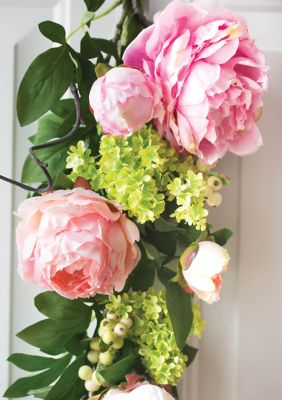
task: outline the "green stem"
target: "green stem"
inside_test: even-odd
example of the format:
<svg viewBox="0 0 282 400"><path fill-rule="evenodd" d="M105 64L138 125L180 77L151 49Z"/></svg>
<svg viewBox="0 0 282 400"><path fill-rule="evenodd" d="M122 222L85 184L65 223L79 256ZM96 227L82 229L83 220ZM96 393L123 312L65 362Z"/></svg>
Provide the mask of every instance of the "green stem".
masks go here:
<svg viewBox="0 0 282 400"><path fill-rule="evenodd" d="M92 19L92 21L95 21L107 15L111 12L116 8L122 4L122 0L116 0L111 6L102 13Z"/></svg>
<svg viewBox="0 0 282 400"><path fill-rule="evenodd" d="M102 13L93 18L91 21L92 22L104 17L105 16L112 12L115 9L122 4L122 0L116 0L111 6ZM81 23L79 26L66 37L66 41L67 41L79 31L87 26L87 23Z"/></svg>

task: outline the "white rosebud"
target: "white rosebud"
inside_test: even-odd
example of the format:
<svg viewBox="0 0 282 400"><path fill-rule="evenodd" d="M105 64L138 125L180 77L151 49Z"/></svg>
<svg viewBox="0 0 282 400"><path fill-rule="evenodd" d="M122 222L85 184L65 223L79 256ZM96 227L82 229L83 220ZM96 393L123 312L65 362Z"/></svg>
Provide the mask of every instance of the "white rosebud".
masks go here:
<svg viewBox="0 0 282 400"><path fill-rule="evenodd" d="M103 398L103 400L161 400L174 400L174 398L164 389L152 384L144 383L129 392L124 391L119 389L112 389L107 392Z"/></svg>
<svg viewBox="0 0 282 400"><path fill-rule="evenodd" d="M220 245L210 241L202 241L197 244L192 246L185 250L180 259L180 263L182 267L182 271L184 278L192 291L201 299L207 303L211 304L219 300L220 293L222 282L222 274L227 268L228 262L230 261L230 257L228 251Z"/></svg>

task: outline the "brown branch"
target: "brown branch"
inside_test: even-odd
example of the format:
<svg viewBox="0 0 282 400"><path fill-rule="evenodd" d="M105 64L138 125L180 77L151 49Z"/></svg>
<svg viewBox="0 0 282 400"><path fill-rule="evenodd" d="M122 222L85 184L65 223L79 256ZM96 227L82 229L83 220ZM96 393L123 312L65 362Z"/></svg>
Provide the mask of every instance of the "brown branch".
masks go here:
<svg viewBox="0 0 282 400"><path fill-rule="evenodd" d="M49 192L53 190L53 182L51 177L48 171L48 164L43 162L36 156L35 152L43 149L52 147L60 144L70 139L75 136L79 127L81 123L81 119L80 98L75 83L70 83L70 89L74 98L76 113L76 120L74 125L70 132L61 138L58 138L42 144L33 146L29 149L29 153L32 159L40 168L44 174L47 179L47 187L41 188L34 188L30 186L4 176L0 175L0 179L4 181L19 187L25 190L30 191L36 193L42 193Z"/></svg>

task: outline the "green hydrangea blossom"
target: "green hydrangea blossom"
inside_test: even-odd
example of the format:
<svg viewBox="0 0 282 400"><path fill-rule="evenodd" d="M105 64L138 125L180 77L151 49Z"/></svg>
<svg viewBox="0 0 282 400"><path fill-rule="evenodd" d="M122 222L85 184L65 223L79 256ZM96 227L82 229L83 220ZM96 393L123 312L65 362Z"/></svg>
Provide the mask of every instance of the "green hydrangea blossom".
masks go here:
<svg viewBox="0 0 282 400"><path fill-rule="evenodd" d="M163 291L157 291L153 288L146 292L137 292L127 293L120 295L113 295L109 297L109 302L106 306L106 310L115 312L119 318L128 317L132 318L134 322L132 327L128 333L128 338L136 344L144 366L152 378L159 384L165 384L176 385L182 376L188 359L179 349L177 345L170 321Z"/></svg>
<svg viewBox="0 0 282 400"><path fill-rule="evenodd" d="M194 301L192 301L193 319L193 323L191 333L192 334L199 338L201 338L202 334L206 327L206 323L202 318L201 313L200 304Z"/></svg>
<svg viewBox="0 0 282 400"><path fill-rule="evenodd" d="M205 207L205 199L208 193L208 182L209 172L205 173L199 172L197 165L197 159L193 156L189 156L184 159L172 148L166 140L161 139L157 131L151 127L145 127L128 137L104 135L101 139L99 153L99 159L95 159L81 140L76 147L72 146L68 154L67 168L73 169L69 177L73 180L80 176L88 180L93 190L105 193L108 198L115 200L122 205L123 209L127 211L130 217L135 217L140 224L149 221L155 221L165 211L165 201L175 201L176 207L171 216L178 222L183 221L203 231L206 229L208 211Z"/></svg>

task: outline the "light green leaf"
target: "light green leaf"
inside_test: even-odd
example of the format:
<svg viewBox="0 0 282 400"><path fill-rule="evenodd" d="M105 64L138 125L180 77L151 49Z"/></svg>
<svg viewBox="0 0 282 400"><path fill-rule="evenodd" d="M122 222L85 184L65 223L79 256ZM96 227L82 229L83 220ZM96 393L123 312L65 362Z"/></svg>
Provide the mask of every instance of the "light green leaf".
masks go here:
<svg viewBox="0 0 282 400"><path fill-rule="evenodd" d="M134 367L136 358L134 354L132 354L107 367L100 367L98 368L98 372L110 385L114 385L119 383L122 382L127 374L132 371L133 366Z"/></svg>
<svg viewBox="0 0 282 400"><path fill-rule="evenodd" d="M56 363L57 360L53 358L49 357L44 357L40 356L30 355L19 353L13 353L8 359L9 363L10 362L19 368L20 368L26 371L32 372L37 371L41 371L49 368Z"/></svg>

